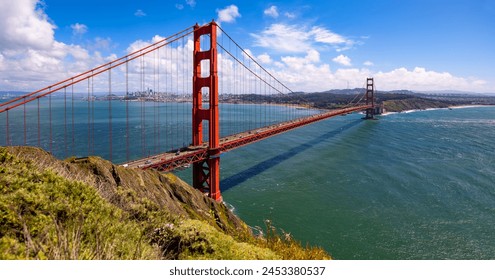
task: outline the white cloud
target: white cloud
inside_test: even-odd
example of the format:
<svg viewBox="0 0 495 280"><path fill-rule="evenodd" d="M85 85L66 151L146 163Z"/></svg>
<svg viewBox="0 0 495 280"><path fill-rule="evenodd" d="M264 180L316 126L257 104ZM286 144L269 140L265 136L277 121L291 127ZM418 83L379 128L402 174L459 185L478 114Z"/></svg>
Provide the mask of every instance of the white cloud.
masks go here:
<svg viewBox="0 0 495 280"><path fill-rule="evenodd" d="M494 85L480 79L459 77L447 72L438 72L419 67L409 70L405 68L398 68L387 72L379 71L372 71L367 68L350 68L350 67L331 69L330 65L321 61L319 52L313 49L309 49L304 55L296 56L283 56L278 59L265 53L256 57L267 69L272 74L279 80L294 91L316 92L332 89L351 87L363 87L367 77L374 77L378 89L383 90L409 89L418 91L456 89L468 91L489 92L493 92L495 88ZM351 59L344 55L340 55L334 59L346 66L351 66Z"/></svg>
<svg viewBox="0 0 495 280"><path fill-rule="evenodd" d="M234 5L230 5L221 10L217 10L218 17L217 21L218 23L225 22L230 23L234 22L236 18L241 17L241 15L238 10L238 7Z"/></svg>
<svg viewBox="0 0 495 280"><path fill-rule="evenodd" d="M276 6L272 6L270 7L265 10L264 11L264 15L266 15L274 18L278 18L279 14L278 10Z"/></svg>
<svg viewBox="0 0 495 280"><path fill-rule="evenodd" d="M260 33L258 34L251 34L251 36L255 38L255 45L258 46L272 49L280 52L295 53L304 53L311 49L313 49L315 44L337 46L343 45L348 46L353 44L353 41L347 39L343 36L332 32L325 28L316 26L309 28L305 26L295 25L289 25L277 23L271 25Z"/></svg>
<svg viewBox="0 0 495 280"><path fill-rule="evenodd" d="M40 8L36 8L36 1L28 0L17 0L15 1L0 1L0 50L5 48L14 49L18 48L22 49L27 48L47 49L51 47L53 43L54 31L55 27L48 19L45 13Z"/></svg>
<svg viewBox="0 0 495 280"><path fill-rule="evenodd" d="M433 90L437 90L454 89L470 91L484 91L483 89L487 84L487 82L476 78L469 78L457 77L447 72L439 72L428 70L422 67L415 67L412 71L405 68L400 68L387 72L378 72L374 75L376 80L381 81L386 88L393 89Z"/></svg>
<svg viewBox="0 0 495 280"><path fill-rule="evenodd" d="M320 53L315 50L309 50L306 55L305 57L300 57L290 56L282 57L281 60L283 62L292 69L302 69L308 66L319 62L320 60Z"/></svg>
<svg viewBox="0 0 495 280"><path fill-rule="evenodd" d="M250 49L244 49L244 52L242 54L246 59L250 59L255 57L255 56Z"/></svg>
<svg viewBox="0 0 495 280"><path fill-rule="evenodd" d="M143 10L139 9L133 14L137 17L143 17L147 15Z"/></svg>
<svg viewBox="0 0 495 280"><path fill-rule="evenodd" d="M190 6L191 7L195 7L196 3L196 1L194 0L186 0L186 4Z"/></svg>
<svg viewBox="0 0 495 280"><path fill-rule="evenodd" d="M250 35L256 39L255 45L258 46L276 50L281 52L296 53L304 52L310 49L311 47L309 40L309 34L303 29L301 29L296 26L287 25L283 24L273 24L259 34L252 34Z"/></svg>
<svg viewBox="0 0 495 280"><path fill-rule="evenodd" d="M344 62L348 59L349 66L332 69L328 58L322 59L322 55L315 46L328 45L346 45L348 41L344 36L333 33L325 28L278 24L273 24L258 35L252 34L258 46L274 49L286 53L281 58L272 53L263 51L253 55L278 79L295 91L322 91L334 88L345 88L348 81L350 87L361 87L367 77L374 77L378 88L382 90L404 89L419 90L438 90L453 89L486 92L495 91L495 86L492 81L488 82L480 79L468 77L459 77L447 72L438 72L421 67L411 69L399 68L388 71L372 71L366 68L350 68L351 60L344 55L339 55ZM103 54L95 50L107 50L112 43L110 38L96 38L92 47L86 48L76 45L70 45L54 40L55 26L44 12L37 7L34 0L17 0L10 3L0 2L0 89L33 90L85 71L116 57L115 55ZM173 75L182 74L181 69L187 68L184 75L190 75L189 64L182 66L179 62L164 58L156 60L152 54L144 59L146 73L153 73L153 66L155 62L161 66L159 75ZM186 45L167 46L161 54L170 54L174 57L185 57L184 61L191 61L193 43L187 40ZM221 79L226 80L232 76L232 69L236 69L235 63L225 55L218 57L223 73ZM229 8L219 11L219 17L227 22L235 20L239 15L238 9ZM128 52L160 40L162 37L157 36L148 41L137 41L128 47ZM137 59L129 65L131 75L137 75L142 69ZM118 70L112 73L112 79L118 82ZM190 82L185 82L185 92L190 92ZM372 66L371 62L367 61L363 65Z"/></svg>
<svg viewBox="0 0 495 280"><path fill-rule="evenodd" d="M184 7L184 5L178 3L176 5L175 3L175 7L179 10L182 10Z"/></svg>
<svg viewBox="0 0 495 280"><path fill-rule="evenodd" d="M112 42L111 38L107 37L107 38L96 37L94 40L94 42L89 48L93 50L99 50L110 51L112 47Z"/></svg>
<svg viewBox="0 0 495 280"><path fill-rule="evenodd" d="M258 56L257 57L257 58L260 63L265 65L270 64L273 62L270 56L266 53L265 53L263 54L262 54Z"/></svg>
<svg viewBox="0 0 495 280"><path fill-rule="evenodd" d="M372 66L375 64L373 62L369 61L365 61L363 64L363 65L368 66Z"/></svg>
<svg viewBox="0 0 495 280"><path fill-rule="evenodd" d="M88 30L88 28L85 24L75 23L70 26L72 30L74 36L75 35L81 35L85 34Z"/></svg>
<svg viewBox="0 0 495 280"><path fill-rule="evenodd" d="M296 15L294 13L286 12L284 14L287 18L292 19L296 18Z"/></svg>
<svg viewBox="0 0 495 280"><path fill-rule="evenodd" d="M311 29L310 34L314 35L314 40L317 42L325 43L330 44L334 44L351 43L351 41L346 39L342 36L335 33L327 29L320 27L316 27L316 26Z"/></svg>
<svg viewBox="0 0 495 280"><path fill-rule="evenodd" d="M97 64L101 64L104 60L101 56L89 54L88 50L78 45L69 45L55 40L54 35L56 27L49 19L43 10L38 7L39 1L27 0L11 1L0 1L0 78L0 89L32 90L57 81L67 77L87 70ZM72 27L75 34L82 34L87 31L87 26L77 23Z"/></svg>
<svg viewBox="0 0 495 280"><path fill-rule="evenodd" d="M346 66L351 66L351 59L347 56L340 54L342 55L337 56L331 60L339 64Z"/></svg>

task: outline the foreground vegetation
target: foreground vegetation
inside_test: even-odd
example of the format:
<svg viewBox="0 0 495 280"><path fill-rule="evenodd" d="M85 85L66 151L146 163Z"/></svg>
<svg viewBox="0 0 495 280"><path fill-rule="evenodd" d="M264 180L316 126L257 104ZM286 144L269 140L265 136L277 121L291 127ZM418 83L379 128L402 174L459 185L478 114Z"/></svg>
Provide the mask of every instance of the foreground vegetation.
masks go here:
<svg viewBox="0 0 495 280"><path fill-rule="evenodd" d="M40 149L27 147L0 147L0 259L330 259L329 255L322 249L302 246L287 234L282 234L269 224L262 236L254 236L247 225L229 211L224 205L211 200L189 186L172 174L163 174L153 171L129 170L96 157L60 161Z"/></svg>

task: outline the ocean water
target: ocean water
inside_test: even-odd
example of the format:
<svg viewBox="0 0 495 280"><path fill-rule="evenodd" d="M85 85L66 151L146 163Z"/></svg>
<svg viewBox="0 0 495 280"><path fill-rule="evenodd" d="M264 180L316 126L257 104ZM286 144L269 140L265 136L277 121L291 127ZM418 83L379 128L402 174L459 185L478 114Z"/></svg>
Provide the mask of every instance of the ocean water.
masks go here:
<svg viewBox="0 0 495 280"><path fill-rule="evenodd" d="M305 244L321 246L337 259L495 259L495 107L478 107L449 110L435 110L387 115L372 121L362 120L360 114L351 114L326 120L225 153L221 158L221 187L224 201L233 207L235 213L251 226L263 228L266 219ZM127 141L131 148L131 158L179 147L190 140L190 104L184 103L165 104L112 102L113 162L123 162L126 158L125 148ZM60 109L67 100L53 99L51 114L44 105L40 111L41 146L50 151L49 135L51 130L52 137L51 150L56 156L95 154L109 158L108 109L108 102L95 102L91 104L77 100L64 111ZM226 135L268 123L285 120L288 114L305 115L316 111L296 110L281 106L269 106L260 110L259 106L223 104L221 108L223 121L222 134ZM23 109L9 114L9 135L12 143L22 145L25 133L28 145L38 145L37 104L28 104L26 108L27 129L23 129ZM0 118L0 145L5 145L6 122L4 113ZM182 178L190 182L191 170L176 172ZM265 112L270 112L268 119L258 117ZM125 117L126 105L130 111L129 117ZM124 136L127 128L130 132L129 139ZM53 125L46 124L51 117Z"/></svg>
<svg viewBox="0 0 495 280"><path fill-rule="evenodd" d="M97 155L116 163L120 163L188 146L192 140L192 103L165 102L145 102L99 101L89 102L82 100L81 96L73 98L68 93L66 97L58 95L52 99L44 98L16 108L6 113L0 114L0 145L23 145L40 147L60 158L72 156L81 157L89 155ZM306 109L301 110L291 106L283 106L247 104L220 104L221 137L230 135L285 121L318 113L320 110ZM205 133L204 141L207 141L208 122L204 122L203 129Z"/></svg>
<svg viewBox="0 0 495 280"><path fill-rule="evenodd" d="M342 116L314 124L225 154L221 160L221 184L224 200L235 208L235 212L251 226L263 226L265 220L270 220L276 227L281 228L303 242L323 247L337 259L495 259L495 107L433 110L382 116L377 121L365 121L357 114Z"/></svg>

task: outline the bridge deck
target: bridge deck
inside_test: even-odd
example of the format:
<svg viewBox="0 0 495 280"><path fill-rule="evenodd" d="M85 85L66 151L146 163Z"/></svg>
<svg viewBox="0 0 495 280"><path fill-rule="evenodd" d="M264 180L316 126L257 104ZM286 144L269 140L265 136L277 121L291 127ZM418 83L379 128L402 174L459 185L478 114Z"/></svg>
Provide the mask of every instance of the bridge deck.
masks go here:
<svg viewBox="0 0 495 280"><path fill-rule="evenodd" d="M366 105L342 109L334 110L308 117L301 118L240 133L221 138L220 141L220 148L221 152L226 152L270 137L299 127L325 119L340 115L365 110L371 106ZM177 169L181 169L189 167L192 163L204 161L209 158L208 142L200 146L191 146L155 155L126 163L122 165L131 168L154 169L161 171L169 171Z"/></svg>

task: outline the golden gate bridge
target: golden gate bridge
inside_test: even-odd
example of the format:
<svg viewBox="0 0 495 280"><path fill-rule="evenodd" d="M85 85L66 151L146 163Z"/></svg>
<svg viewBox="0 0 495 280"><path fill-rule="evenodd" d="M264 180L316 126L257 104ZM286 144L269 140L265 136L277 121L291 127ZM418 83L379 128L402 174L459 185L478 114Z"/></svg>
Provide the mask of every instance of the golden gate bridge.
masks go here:
<svg viewBox="0 0 495 280"><path fill-rule="evenodd" d="M217 201L221 200L220 177L220 154L265 139L296 128L336 116L361 111L365 112L365 119L373 119L376 111L374 100L374 80L367 77L365 91L357 95L344 106L335 110L311 110L292 105L283 108L283 112L276 110L268 97L292 94L291 90L271 74L214 22L202 26L195 25L166 38L155 39L153 43L147 44L125 56L36 91L13 98L0 104L0 136L1 145L28 145L41 147L60 157L92 155L98 150L98 154L112 161L115 155L125 154L125 160L116 160L126 168L155 169L159 171L170 171L192 166L193 186ZM221 110L219 93L234 97L249 94L259 99L251 102L253 107L248 111L239 102L232 102L228 115Z"/></svg>

